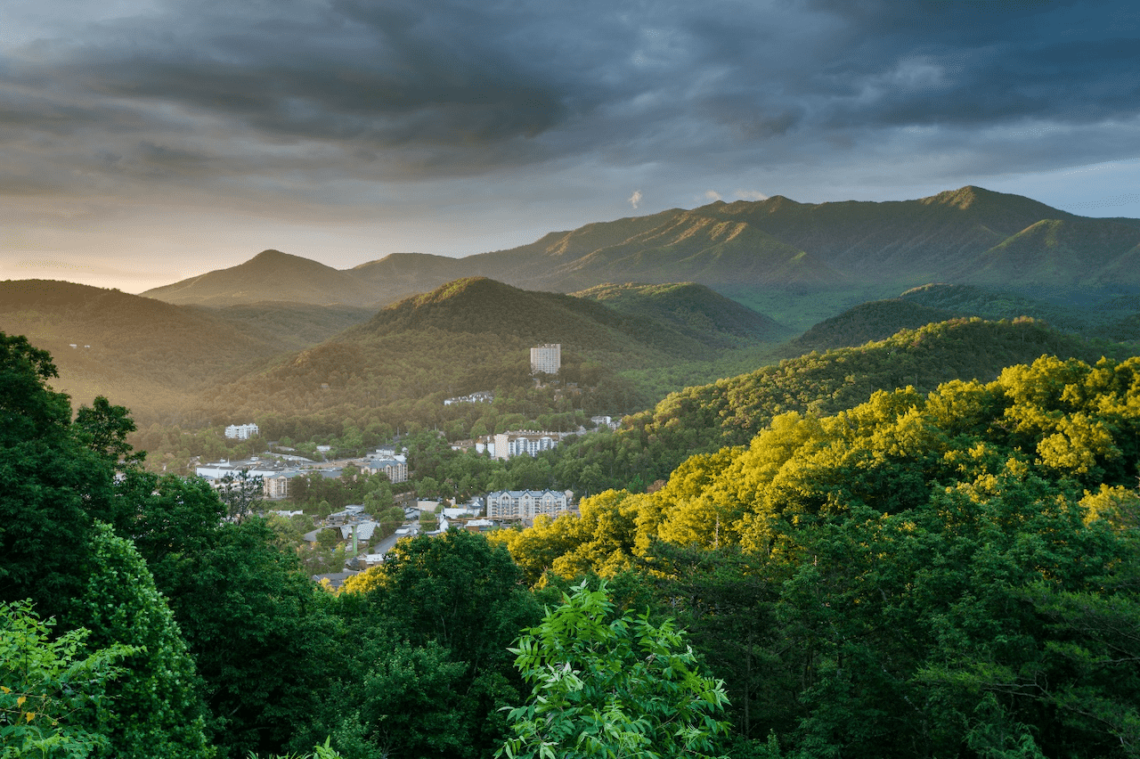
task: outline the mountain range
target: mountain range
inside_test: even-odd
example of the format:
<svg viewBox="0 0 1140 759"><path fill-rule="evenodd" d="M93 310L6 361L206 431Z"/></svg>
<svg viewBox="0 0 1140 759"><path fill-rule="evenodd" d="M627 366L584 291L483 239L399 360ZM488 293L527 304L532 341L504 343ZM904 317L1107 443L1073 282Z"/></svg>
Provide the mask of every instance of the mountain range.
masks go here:
<svg viewBox="0 0 1140 759"><path fill-rule="evenodd" d="M527 246L460 258L398 253L344 271L279 251L264 251L245 263L136 295L66 283L29 280L0 282L0 330L25 335L54 354L62 372L57 385L84 403L96 393L111 393L141 414L180 419L208 393L211 407L252 410L271 407L267 398L288 385L289 407L315 410L364 400L374 405L419 395L484 389L498 377L526 373L525 347L559 341L574 361L622 373L668 367L669 379L638 377L637 382L689 383L749 369L778 355L772 344L809 330L779 350L783 356L865 343L934 321L970 316L1003 320L1028 315L1070 332L1117 341L1140 341L1140 219L1084 219L1022 197L968 187L913 201L803 204L779 196L756 202L714 203L551 233ZM426 387L432 368L457 363ZM659 383L642 388L655 398L667 388ZM224 400L239 390L236 405ZM497 356L486 363L478 351Z"/></svg>
<svg viewBox="0 0 1140 759"><path fill-rule="evenodd" d="M158 420L187 422L206 408L232 407L228 399L239 397L261 412L274 407L270 396L288 395L288 408L337 406L351 402L342 391L367 385L364 406L438 393L490 388L504 376L528 383L527 348L545 342L562 342L568 364L592 363L608 372L665 365L679 361L707 362L730 350L783 340L785 328L702 285L612 286L576 296L526 291L481 277L460 279L378 310L350 306L276 302L211 307L171 304L150 298L66 282L36 280L0 281L0 331L23 335L52 354L61 372L54 386L84 404L100 393L132 409L140 424ZM296 395L312 392L317 395L301 403Z"/></svg>
<svg viewBox="0 0 1140 759"><path fill-rule="evenodd" d="M977 285L1057 299L1140 293L1140 220L1082 218L1027 198L969 186L918 200L805 204L778 195L762 201L717 202L691 210L673 209L651 215L590 224L572 231L554 232L522 247L459 258L413 253L394 254L343 271L278 251L265 251L245 263L148 291L143 295L172 303L220 306L268 300L378 307L460 278L482 276L530 290L574 292L613 282L669 283L694 281L745 302L758 292L797 295L875 292L877 298L931 282Z"/></svg>

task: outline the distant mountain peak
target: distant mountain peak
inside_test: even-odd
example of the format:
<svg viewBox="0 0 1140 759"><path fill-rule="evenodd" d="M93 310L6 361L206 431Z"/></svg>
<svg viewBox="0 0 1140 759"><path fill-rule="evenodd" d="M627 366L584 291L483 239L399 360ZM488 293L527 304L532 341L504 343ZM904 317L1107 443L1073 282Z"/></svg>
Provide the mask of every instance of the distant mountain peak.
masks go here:
<svg viewBox="0 0 1140 759"><path fill-rule="evenodd" d="M943 205L965 210L981 200L995 197L1001 194L970 185L955 190L945 191L933 196L922 198L920 202L926 205Z"/></svg>
<svg viewBox="0 0 1140 759"><path fill-rule="evenodd" d="M251 261L264 260L272 260L278 258L298 258L297 256L285 253L276 249L266 249L259 253L251 259Z"/></svg>
<svg viewBox="0 0 1140 759"><path fill-rule="evenodd" d="M266 249L245 262L244 266L264 266L268 265L277 266L285 265L289 266L318 267L332 269L326 265L314 260L273 249Z"/></svg>

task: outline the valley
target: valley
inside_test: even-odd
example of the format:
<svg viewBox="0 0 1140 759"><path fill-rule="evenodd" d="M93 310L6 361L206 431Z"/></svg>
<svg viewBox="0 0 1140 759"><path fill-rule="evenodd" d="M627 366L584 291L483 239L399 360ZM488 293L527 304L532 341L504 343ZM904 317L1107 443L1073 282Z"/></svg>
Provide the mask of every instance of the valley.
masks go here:
<svg viewBox="0 0 1140 759"><path fill-rule="evenodd" d="M148 745L188 746L186 757L308 750L324 741L348 757L441 755L490 759L508 729L502 713L526 692L510 646L593 592L639 631L681 623L724 705L717 751L740 759L919 755L1012 755L1011 741L1056 755L1132 757L1138 688L1126 659L1140 616L1136 595L1140 405L1140 283L1134 266L1140 221L1075 218L1030 200L969 187L914 201L804 205L784 198L711 205L552 233L528 246L459 259L399 253L343 271L279 251L140 295L49 280L0 281L0 517L2 601L32 597L39 611L98 634L92 645L141 642L108 691L134 714L147 714ZM351 555L355 538L387 549L382 558ZM145 730L101 727L120 746ZM33 625L24 607L4 607L6 618ZM231 474L217 490L196 471ZM436 532L452 503L453 530ZM534 349L557 366L538 370Z"/></svg>

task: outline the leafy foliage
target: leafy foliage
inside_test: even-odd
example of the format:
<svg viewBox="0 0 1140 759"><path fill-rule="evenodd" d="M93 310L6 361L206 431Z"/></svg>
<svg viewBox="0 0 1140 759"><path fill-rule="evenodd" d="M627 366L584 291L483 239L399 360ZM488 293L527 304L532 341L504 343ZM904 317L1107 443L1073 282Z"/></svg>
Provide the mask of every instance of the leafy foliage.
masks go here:
<svg viewBox="0 0 1140 759"><path fill-rule="evenodd" d="M119 643L89 653L85 643L89 633L84 629L76 629L52 639L50 633L54 620L42 621L29 600L15 603L0 602L0 757L7 759L29 756L79 759L103 752L109 744L107 736L97 729L89 729L90 724L113 717L111 700L106 693L108 684L126 671L119 664L124 658L138 653L140 649Z"/></svg>
<svg viewBox="0 0 1140 759"><path fill-rule="evenodd" d="M563 598L562 605L548 613L539 625L527 630L514 649L516 665L533 688L528 704L512 710L509 717L514 734L495 755L512 757L708 757L715 750L717 737L727 732L727 725L715 719L727 701L720 684L700 675L695 666L696 657L670 621L654 626L647 617L614 616L604 583L592 592L584 582Z"/></svg>
<svg viewBox="0 0 1140 759"><path fill-rule="evenodd" d="M127 644L135 651L123 662L127 672L109 688L117 709L100 728L110 739L110 755L127 758L161 756L187 758L209 756L194 665L174 617L155 585L148 568L129 540L115 537L109 525L96 524L93 544L94 550L85 590L77 601L71 618L92 631L92 643L104 646Z"/></svg>
<svg viewBox="0 0 1140 759"><path fill-rule="evenodd" d="M982 755L1135 756L1140 681L1135 675L1134 639L1139 619L1135 526L1140 497L1130 490L1140 466L1140 359L1094 364L1044 357L1030 365L1009 367L992 383L951 381L925 396L910 389L876 393L865 403L830 417L781 414L749 444L689 458L654 494L606 493L583 501L581 517L565 516L501 537L532 580L638 571L657 578L659 604L682 617L734 700L733 721L754 749L771 753L757 738L775 729L778 743L806 756L952 756L966 750Z"/></svg>
<svg viewBox="0 0 1140 759"><path fill-rule="evenodd" d="M594 493L607 487L621 488L638 476L644 484L665 478L684 460L695 453L711 453L723 447L746 444L778 414L794 411L816 415L834 413L860 404L875 391L911 386L924 393L952 379L989 381L1005 367L1050 355L1096 360L1112 348L1058 333L1030 320L1002 324L972 319L931 324L916 330L904 330L882 342L806 355L746 374L669 395L652 410L628 416L617 434L606 439L583 438L578 445L563 445L554 452L559 483L576 490ZM587 484L589 467L597 465L596 481Z"/></svg>

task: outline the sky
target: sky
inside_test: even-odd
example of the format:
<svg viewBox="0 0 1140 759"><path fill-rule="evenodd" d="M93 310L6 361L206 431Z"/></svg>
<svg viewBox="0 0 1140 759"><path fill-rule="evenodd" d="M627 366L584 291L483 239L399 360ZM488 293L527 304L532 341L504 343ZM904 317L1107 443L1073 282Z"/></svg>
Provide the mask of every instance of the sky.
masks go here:
<svg viewBox="0 0 1140 759"><path fill-rule="evenodd" d="M462 256L526 244L548 232L673 208L781 194L801 202L911 200L971 184L1030 197L1081 216L1140 216L1140 14L1131 0L429 0L4 0L0 12L0 279L60 279L135 292L237 264L270 247L344 269L400 251Z"/></svg>

